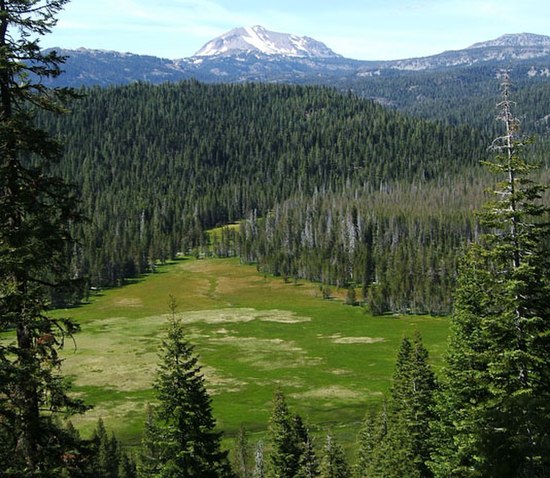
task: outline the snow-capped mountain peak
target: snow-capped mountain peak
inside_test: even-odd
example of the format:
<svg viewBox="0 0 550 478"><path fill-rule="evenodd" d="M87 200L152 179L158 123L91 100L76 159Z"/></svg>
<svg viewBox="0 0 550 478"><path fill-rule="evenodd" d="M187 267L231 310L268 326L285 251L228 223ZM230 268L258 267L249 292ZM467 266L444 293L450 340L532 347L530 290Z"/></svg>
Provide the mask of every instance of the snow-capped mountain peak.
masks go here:
<svg viewBox="0 0 550 478"><path fill-rule="evenodd" d="M309 37L302 37L290 34L269 31L261 26L236 28L214 39L203 46L194 56L230 56L244 52L268 55L278 55L292 57L304 57L333 58L339 56L322 43Z"/></svg>

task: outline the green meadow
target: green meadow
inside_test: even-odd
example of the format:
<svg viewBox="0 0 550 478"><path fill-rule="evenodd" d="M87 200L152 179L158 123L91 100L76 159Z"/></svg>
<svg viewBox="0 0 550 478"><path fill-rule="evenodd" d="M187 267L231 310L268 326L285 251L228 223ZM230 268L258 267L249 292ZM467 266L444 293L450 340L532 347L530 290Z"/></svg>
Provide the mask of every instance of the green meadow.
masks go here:
<svg viewBox="0 0 550 478"><path fill-rule="evenodd" d="M168 303L171 294L177 301L176 315L187 326L188 336L199 356L213 401L214 414L220 428L230 438L242 424L253 436L262 436L268 424L273 392L278 386L283 390L291 407L308 421L314 433L331 430L347 441L354 440L359 423L368 408L380 403L389 389L397 349L403 336L420 331L436 368L440 362L447 343L448 323L447 318L420 316L395 316L371 317L362 308L345 305L336 290L334 299L324 300L318 285L306 282L286 283L280 278L261 275L254 266L241 265L237 259L183 259L159 268L158 272L121 288L104 291L91 298L87 305L55 313L70 316L82 326L75 338L75 345L68 343L64 351L63 373L72 380L72 390L95 408L72 420L85 434L89 433L100 417L127 444L137 444L143 426L146 403L153 400L152 386L159 357L159 348L170 313Z"/></svg>

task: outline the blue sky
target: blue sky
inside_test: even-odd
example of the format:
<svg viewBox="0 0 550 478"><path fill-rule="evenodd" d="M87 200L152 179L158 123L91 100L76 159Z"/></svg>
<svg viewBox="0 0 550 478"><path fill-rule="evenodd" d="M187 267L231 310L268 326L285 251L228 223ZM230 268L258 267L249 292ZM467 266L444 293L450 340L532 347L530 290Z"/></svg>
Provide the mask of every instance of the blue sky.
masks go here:
<svg viewBox="0 0 550 478"><path fill-rule="evenodd" d="M550 0L283 0L270 1L234 0L72 0L58 16L59 22L52 34L41 39L41 46L71 48L84 47L154 55L173 59L191 56L209 40L235 27L261 25L270 30L312 37L323 42L336 52L350 58L366 60L389 60L436 54L446 50L462 49L474 43L496 38L504 34L525 32L550 35Z"/></svg>

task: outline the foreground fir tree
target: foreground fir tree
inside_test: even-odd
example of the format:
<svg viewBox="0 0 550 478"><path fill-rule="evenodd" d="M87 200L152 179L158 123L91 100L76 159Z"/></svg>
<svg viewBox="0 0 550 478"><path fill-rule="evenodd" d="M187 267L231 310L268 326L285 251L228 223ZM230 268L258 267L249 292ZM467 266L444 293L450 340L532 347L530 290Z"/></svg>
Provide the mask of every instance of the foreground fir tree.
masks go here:
<svg viewBox="0 0 550 478"><path fill-rule="evenodd" d="M403 338L398 354L391 389L391 396L383 415L377 417L368 414L360 434L359 453L356 471L357 477L399 478L405 476L409 478L430 478L432 474L427 465L431 452L430 427L433 417L434 393L436 389L436 380L428 361L428 353L422 343L421 336L417 333L413 341L407 338Z"/></svg>
<svg viewBox="0 0 550 478"><path fill-rule="evenodd" d="M152 473L149 477L175 478L188 477L217 478L233 476L227 457L227 452L220 450L221 433L215 430L216 423L212 415L211 400L205 387L205 381L192 346L186 339L182 324L173 317L169 325L167 336L162 345L162 359L155 384L158 405L153 415L155 424L148 424L149 432L154 432L154 448L157 454L152 465Z"/></svg>
<svg viewBox="0 0 550 478"><path fill-rule="evenodd" d="M381 461L387 465L383 477L399 477L403 476L425 478L430 478L432 474L427 466L431 451L430 444L430 427L433 417L434 394L436 389L436 381L428 361L428 353L423 345L420 334L416 333L413 343L408 338L403 339L399 352L393 379L389 409L388 428L386 436L383 441L385 450Z"/></svg>
<svg viewBox="0 0 550 478"><path fill-rule="evenodd" d="M387 422L386 403L381 411L368 411L365 416L361 425L357 440L357 453L356 462L354 468L354 476L357 478L363 478L373 476L373 470L379 459L377 456L380 450L380 444L384 438L387 432Z"/></svg>
<svg viewBox="0 0 550 478"><path fill-rule="evenodd" d="M323 451L323 455L321 460L320 475L321 478L351 478L351 471L346 459L343 448L337 443L332 435L328 433Z"/></svg>
<svg viewBox="0 0 550 478"><path fill-rule="evenodd" d="M102 419L99 419L91 439L94 457L92 466L94 476L101 478L118 478L118 472L120 461L120 452L118 442L114 435L109 436Z"/></svg>
<svg viewBox="0 0 550 478"><path fill-rule="evenodd" d="M462 264L458 281L450 342L442 390L438 402L440 415L435 440L437 447L432 467L437 477L550 477L550 232L547 207L542 204L541 198L544 188L528 179L534 177L533 169L524 158L524 145L518 135L517 121L512 114L512 104L509 98L509 81L505 74L501 115L506 133L494 143L499 155L489 168L504 178L495 190L495 199L487 205L480 215L489 232L470 248Z"/></svg>
<svg viewBox="0 0 550 478"><path fill-rule="evenodd" d="M299 444L300 456L298 462L298 471L295 478L316 478L319 474L319 463L315 451L313 441L306 424L305 424L300 415L296 414L294 417L293 423L296 436Z"/></svg>
<svg viewBox="0 0 550 478"><path fill-rule="evenodd" d="M271 444L271 452L269 455L269 476L273 478L291 478L295 476L298 470L300 454L300 448L293 425L292 416L289 409L284 395L281 390L277 390L274 395L272 412L269 425L269 432Z"/></svg>
<svg viewBox="0 0 550 478"><path fill-rule="evenodd" d="M83 410L82 404L70 398L60 370L59 348L76 327L70 321L54 320L47 315L50 297L66 289L69 285L66 254L72 244L69 227L78 217L75 198L70 189L61 179L48 175L49 168L60 158L61 146L35 125L35 114L41 110L60 112L69 91L44 88L42 79L58 76L61 59L54 53L41 53L38 38L49 32L56 22L55 16L68 0L1 0L0 5L0 332L15 331L15 340L0 342L0 468L3 476L60 476L71 460L66 435L55 418Z"/></svg>
<svg viewBox="0 0 550 478"><path fill-rule="evenodd" d="M137 465L138 476L141 478L152 476L157 476L162 463L162 456L159 444L160 436L160 431L155 421L154 410L152 406L148 403L146 411L146 419Z"/></svg>
<svg viewBox="0 0 550 478"><path fill-rule="evenodd" d="M277 390L274 396L272 413L269 426L269 432L271 443L271 452L269 456L269 476L273 478L290 478L310 476L316 476L318 472L318 464L307 428L302 419L299 415L290 413L285 397L281 390Z"/></svg>
<svg viewBox="0 0 550 478"><path fill-rule="evenodd" d="M88 456L83 460L87 466L81 467L80 474L70 474L71 478L136 478L136 473L135 465L128 455L124 452L118 440L113 433L109 434L103 422L100 418L88 444Z"/></svg>

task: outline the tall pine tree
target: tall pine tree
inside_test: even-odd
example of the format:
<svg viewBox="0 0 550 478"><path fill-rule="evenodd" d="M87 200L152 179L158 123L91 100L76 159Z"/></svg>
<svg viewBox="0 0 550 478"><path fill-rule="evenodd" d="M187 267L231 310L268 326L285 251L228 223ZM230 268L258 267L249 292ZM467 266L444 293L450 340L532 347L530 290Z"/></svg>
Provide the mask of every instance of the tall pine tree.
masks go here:
<svg viewBox="0 0 550 478"><path fill-rule="evenodd" d="M269 456L269 476L275 478L293 478L309 472L315 474L317 469L316 459L311 445L311 441L307 429L299 415L294 415L290 412L283 393L280 389L275 392L269 427L269 433L271 441L271 452Z"/></svg>
<svg viewBox="0 0 550 478"><path fill-rule="evenodd" d="M297 478L313 478L319 475L319 463L315 451L312 438L307 426L302 419L300 415L296 414L294 417L293 423L296 437L299 443L300 455L298 462L298 471L296 475Z"/></svg>
<svg viewBox="0 0 550 478"><path fill-rule="evenodd" d="M371 417L367 419L360 437L366 442L360 444L360 453L358 467L359 476L372 476L388 478L406 476L412 478L430 478L432 474L427 465L431 452L430 427L433 417L434 393L436 389L435 377L428 362L428 353L423 345L420 334L416 332L414 342L407 338L403 339L399 350L395 368L385 424Z"/></svg>
<svg viewBox="0 0 550 478"><path fill-rule="evenodd" d="M337 443L332 435L328 433L326 440L321 461L320 474L320 478L351 478L351 471L346 459L343 448Z"/></svg>
<svg viewBox="0 0 550 478"><path fill-rule="evenodd" d="M386 403L381 411L377 411L369 410L366 414L360 428L357 440L357 453L356 462L354 468L354 477L361 478L375 476L373 471L376 467L379 460L380 444L386 435L387 431L387 420Z"/></svg>
<svg viewBox="0 0 550 478"><path fill-rule="evenodd" d="M443 388L438 400L440 418L436 431L437 450L432 466L437 477L545 477L550 475L550 245L549 209L541 201L544 187L532 181L534 170L525 157L525 145L518 134L518 120L513 116L509 77L505 73L503 84L503 100L500 105L500 118L504 124L504 134L494 142L497 158L487 165L503 179L494 190L494 198L479 215L488 232L468 250L460 269L450 342L444 375Z"/></svg>
<svg viewBox="0 0 550 478"><path fill-rule="evenodd" d="M69 397L60 369L59 351L66 337L75 331L75 325L67 320L54 320L46 314L50 297L70 286L66 254L72 243L70 224L79 218L73 192L62 180L49 174L49 169L61 156L61 146L36 125L35 116L39 110L60 113L71 91L46 88L42 79L59 75L62 59L55 52L43 53L39 46L39 37L51 31L56 22L55 16L69 0L0 0L0 333L10 329L15 332L14 343L0 343L0 424L5 431L1 431L0 462L4 476L60 476L61 470L66 467L66 442L63 431L55 419L60 414L69 414L83 410L83 404Z"/></svg>
<svg viewBox="0 0 550 478"><path fill-rule="evenodd" d="M221 450L221 433L215 430L215 420L212 415L211 400L205 387L205 381L192 346L186 339L182 324L173 317L169 325L167 336L162 345L162 359L155 384L158 405L154 414L155 424L148 427L156 435L154 439L159 458L157 464L153 463L153 477L171 478L182 477L220 478L233 476L227 457L227 452ZM171 309L174 314L175 304L172 299Z"/></svg>
<svg viewBox="0 0 550 478"><path fill-rule="evenodd" d="M271 445L271 452L269 456L269 476L275 478L290 478L294 477L298 470L300 451L293 428L292 417L282 390L278 389L275 393L273 401L273 407L270 419L269 430Z"/></svg>
<svg viewBox="0 0 550 478"><path fill-rule="evenodd" d="M156 423L154 415L154 408L148 403L146 411L146 420L139 453L137 465L137 473L140 478L145 478L158 475L162 461L162 452L159 445L160 435L159 429Z"/></svg>

